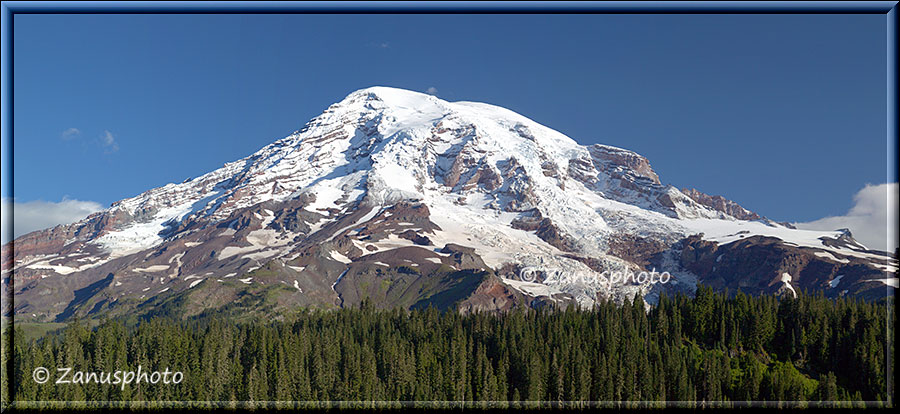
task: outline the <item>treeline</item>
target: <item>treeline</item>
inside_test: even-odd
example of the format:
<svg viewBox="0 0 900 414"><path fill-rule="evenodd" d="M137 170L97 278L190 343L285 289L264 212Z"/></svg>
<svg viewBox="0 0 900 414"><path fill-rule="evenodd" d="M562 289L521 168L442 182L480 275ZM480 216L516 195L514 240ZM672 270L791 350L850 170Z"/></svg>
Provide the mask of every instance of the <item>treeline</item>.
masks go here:
<svg viewBox="0 0 900 414"><path fill-rule="evenodd" d="M145 321L105 321L91 331L76 321L61 332L26 343L20 333L15 335L12 391L18 401L535 401L557 402L654 401L716 402L729 401L894 401L886 394L888 353L886 304L802 295L796 299L721 294L700 286L695 297L662 298L648 314L640 300L620 306L605 302L592 310L518 311L505 314L461 314L430 309L422 311L379 311L365 303L361 308L335 311L304 311L286 320L238 324L215 318L179 321L158 318ZM135 371L140 366L145 371L178 371L184 374L180 384L54 384L61 366L84 372ZM33 380L36 367L48 367L51 380L41 385Z"/></svg>

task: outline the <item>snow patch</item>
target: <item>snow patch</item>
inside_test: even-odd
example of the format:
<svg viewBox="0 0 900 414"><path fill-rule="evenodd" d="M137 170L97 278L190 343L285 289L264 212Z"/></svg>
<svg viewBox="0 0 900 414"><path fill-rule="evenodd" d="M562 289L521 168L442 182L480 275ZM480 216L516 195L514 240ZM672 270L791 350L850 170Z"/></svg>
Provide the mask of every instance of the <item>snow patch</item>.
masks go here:
<svg viewBox="0 0 900 414"><path fill-rule="evenodd" d="M790 283L792 280L792 276L788 273L784 272L781 277L781 281L785 284L785 286L789 288L792 293L794 298L798 297L797 296L796 292Z"/></svg>
<svg viewBox="0 0 900 414"><path fill-rule="evenodd" d="M344 255L334 250L333 249L330 253L330 257L335 260L342 263L346 264L351 262L353 261Z"/></svg>
<svg viewBox="0 0 900 414"><path fill-rule="evenodd" d="M336 292L335 289L336 284L338 284L346 274L347 273L349 269L345 269L339 276L335 282L331 285L332 290Z"/></svg>
<svg viewBox="0 0 900 414"><path fill-rule="evenodd" d="M839 259L830 253L826 252L820 252L816 251L818 252L814 252L814 255L818 257L832 260L840 263L844 263L845 264L850 262L849 260L845 259Z"/></svg>
<svg viewBox="0 0 900 414"><path fill-rule="evenodd" d="M842 275L838 275L832 280L828 282L830 288L836 288L839 284L841 280L844 276Z"/></svg>
<svg viewBox="0 0 900 414"><path fill-rule="evenodd" d="M863 280L863 282L879 282L883 284L894 288L898 288L898 278L884 278L882 279L871 279Z"/></svg>
<svg viewBox="0 0 900 414"><path fill-rule="evenodd" d="M136 268L132 269L133 271L143 273L152 273L164 271L169 269L171 267L168 265L154 265L144 268Z"/></svg>
<svg viewBox="0 0 900 414"><path fill-rule="evenodd" d="M532 282L519 281L505 278L501 278L502 282L515 289L530 296L546 296L551 297L555 294L563 293L560 290L544 284Z"/></svg>

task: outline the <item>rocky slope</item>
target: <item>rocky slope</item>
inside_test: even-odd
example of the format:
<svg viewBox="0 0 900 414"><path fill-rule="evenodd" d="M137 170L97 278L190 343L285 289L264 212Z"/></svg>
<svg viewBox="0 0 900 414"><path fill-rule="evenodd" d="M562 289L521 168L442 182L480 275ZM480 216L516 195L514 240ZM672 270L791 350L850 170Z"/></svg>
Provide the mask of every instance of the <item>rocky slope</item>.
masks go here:
<svg viewBox="0 0 900 414"><path fill-rule="evenodd" d="M590 306L598 300L617 300L640 293L651 303L662 289L691 291L698 281L755 293L792 293L814 289L870 297L888 295L896 285L897 259L859 246L848 233L801 231L768 221L728 200L662 184L647 159L633 152L604 145L583 146L568 137L506 109L481 103L444 101L430 95L375 86L352 93L294 133L249 156L199 177L147 191L73 224L24 235L3 247L3 287L14 289L13 301L3 310L25 320L51 321L91 315L226 312L237 314L279 314L299 308L353 306L368 298L379 306L458 308L462 311L505 310L518 306ZM654 271L673 275L666 283L612 281L616 272Z"/></svg>

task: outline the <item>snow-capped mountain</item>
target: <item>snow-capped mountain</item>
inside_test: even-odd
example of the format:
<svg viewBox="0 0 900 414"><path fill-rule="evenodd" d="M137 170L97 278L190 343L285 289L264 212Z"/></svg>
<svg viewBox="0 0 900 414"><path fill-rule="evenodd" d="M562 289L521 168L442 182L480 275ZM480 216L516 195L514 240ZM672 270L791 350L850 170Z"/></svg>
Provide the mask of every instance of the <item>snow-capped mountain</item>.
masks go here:
<svg viewBox="0 0 900 414"><path fill-rule="evenodd" d="M602 145L581 146L571 138L504 108L475 102L447 102L430 95L382 86L355 91L295 132L247 157L199 177L153 189L75 223L25 235L4 247L4 289L13 277L15 317L38 320L58 320L95 313L151 312L175 307L186 315L208 310L351 306L366 298L386 307L455 306L463 310L569 303L590 306L598 299L620 300L640 292L650 303L661 289L692 290L697 281L758 293L797 292L802 289L821 289L831 296L850 294L879 297L896 287L897 258L861 247L846 231L822 232L799 230L767 220L729 200L663 184L646 158L628 150ZM653 270L673 275L667 284L610 282L612 272Z"/></svg>

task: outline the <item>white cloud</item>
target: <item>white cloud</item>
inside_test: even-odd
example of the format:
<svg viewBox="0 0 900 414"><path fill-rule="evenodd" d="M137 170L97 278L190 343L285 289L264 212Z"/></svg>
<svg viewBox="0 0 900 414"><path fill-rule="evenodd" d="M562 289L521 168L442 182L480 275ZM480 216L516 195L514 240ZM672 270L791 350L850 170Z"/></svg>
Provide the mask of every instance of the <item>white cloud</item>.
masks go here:
<svg viewBox="0 0 900 414"><path fill-rule="evenodd" d="M430 86L425 92L431 95L436 95L438 92L437 88L433 87L435 86Z"/></svg>
<svg viewBox="0 0 900 414"><path fill-rule="evenodd" d="M49 202L37 200L20 203L5 197L2 201L2 221L3 225L2 236L2 243L9 241L10 234L15 238L33 231L49 228L61 224L73 223L84 218L92 213L102 210L102 206L98 203L91 201L73 200L64 198L59 202ZM13 229L7 229L10 211L13 213Z"/></svg>
<svg viewBox="0 0 900 414"><path fill-rule="evenodd" d="M892 252L897 248L898 183L887 183L876 185L868 184L854 195L854 205L846 215L840 216L827 217L806 223L795 223L795 226L801 229L820 230L834 230L842 228L849 228L855 239L870 249L882 250Z"/></svg>
<svg viewBox="0 0 900 414"><path fill-rule="evenodd" d="M109 131L105 130L101 137L101 142L106 149L106 153L114 152L118 151L119 147L114 135Z"/></svg>
<svg viewBox="0 0 900 414"><path fill-rule="evenodd" d="M60 134L62 139L67 140L72 139L78 137L81 133L81 131L77 128L72 127L74 128L69 128L64 131Z"/></svg>

